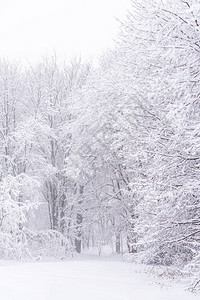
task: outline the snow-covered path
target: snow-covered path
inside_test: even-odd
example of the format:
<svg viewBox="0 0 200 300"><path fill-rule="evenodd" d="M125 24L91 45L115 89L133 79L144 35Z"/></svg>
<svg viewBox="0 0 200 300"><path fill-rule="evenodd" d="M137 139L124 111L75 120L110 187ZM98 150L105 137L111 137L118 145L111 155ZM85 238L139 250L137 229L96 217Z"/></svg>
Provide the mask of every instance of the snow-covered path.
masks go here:
<svg viewBox="0 0 200 300"><path fill-rule="evenodd" d="M190 300L198 298L187 292L185 292L182 287L173 285L173 287L167 288L157 284L153 284L152 278L135 272L135 267L134 265L118 261L91 259L79 260L55 262L19 263L15 265L4 265L0 266L0 299L5 300L83 300L172 300Z"/></svg>

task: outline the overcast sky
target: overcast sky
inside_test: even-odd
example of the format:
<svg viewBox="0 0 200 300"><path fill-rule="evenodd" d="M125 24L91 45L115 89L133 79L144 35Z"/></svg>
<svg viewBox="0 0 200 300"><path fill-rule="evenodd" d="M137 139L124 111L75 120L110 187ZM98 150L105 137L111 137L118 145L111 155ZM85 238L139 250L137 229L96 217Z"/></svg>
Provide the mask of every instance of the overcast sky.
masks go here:
<svg viewBox="0 0 200 300"><path fill-rule="evenodd" d="M45 54L56 52L58 56L67 60L73 56L81 54L84 58L97 57L107 48L113 46L113 40L117 33L119 24L116 22L115 17L120 18L124 17L130 4L130 0L0 0L0 56L11 60L19 60L24 63L27 59L31 64L36 62Z"/></svg>

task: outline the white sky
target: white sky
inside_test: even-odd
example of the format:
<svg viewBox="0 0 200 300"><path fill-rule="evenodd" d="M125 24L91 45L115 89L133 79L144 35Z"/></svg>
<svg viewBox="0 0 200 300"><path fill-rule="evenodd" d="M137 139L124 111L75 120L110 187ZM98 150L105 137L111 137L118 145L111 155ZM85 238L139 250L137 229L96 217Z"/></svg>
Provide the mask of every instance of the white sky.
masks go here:
<svg viewBox="0 0 200 300"><path fill-rule="evenodd" d="M106 49L113 46L113 40L116 36L119 24L116 22L115 17L120 18L124 17L130 4L130 0L0 0L0 56L10 60L18 60L24 63L28 60L31 63L35 63L44 55L56 52L57 56L63 59L69 60L69 57L80 55L87 59L90 57L96 58Z"/></svg>

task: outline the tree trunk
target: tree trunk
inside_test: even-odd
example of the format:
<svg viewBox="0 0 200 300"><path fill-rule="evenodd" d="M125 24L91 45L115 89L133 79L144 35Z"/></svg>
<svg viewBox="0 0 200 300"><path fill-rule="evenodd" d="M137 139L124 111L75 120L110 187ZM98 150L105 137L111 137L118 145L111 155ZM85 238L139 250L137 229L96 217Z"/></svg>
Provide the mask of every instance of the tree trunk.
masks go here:
<svg viewBox="0 0 200 300"><path fill-rule="evenodd" d="M53 230L57 230L58 228L58 211L57 194L56 186L55 182L49 183L50 195L50 202L52 206L52 216L51 214L52 221L51 219L52 228Z"/></svg>
<svg viewBox="0 0 200 300"><path fill-rule="evenodd" d="M82 224L83 218L82 214L79 214L78 212L77 217L77 221L76 219L77 224L76 233L75 244L75 248L77 253L81 253L81 244L82 240L81 242L82 232L81 226Z"/></svg>
<svg viewBox="0 0 200 300"><path fill-rule="evenodd" d="M116 235L116 253L119 254L121 253L121 246L120 235L118 232Z"/></svg>
<svg viewBox="0 0 200 300"><path fill-rule="evenodd" d="M75 249L77 253L81 253L82 243L81 239L82 237L82 227L83 217L82 213L78 212L77 214L76 221L76 232L75 245ZM82 197L83 194L84 187L80 185L80 192L79 192ZM80 205L81 205L83 201L82 198L81 198L79 202L77 203Z"/></svg>

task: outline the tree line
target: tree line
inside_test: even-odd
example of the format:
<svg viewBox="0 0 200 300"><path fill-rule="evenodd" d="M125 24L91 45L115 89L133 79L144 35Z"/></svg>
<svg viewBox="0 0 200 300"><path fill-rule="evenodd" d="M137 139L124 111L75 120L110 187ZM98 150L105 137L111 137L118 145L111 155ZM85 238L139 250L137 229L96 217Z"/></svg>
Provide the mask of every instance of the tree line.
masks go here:
<svg viewBox="0 0 200 300"><path fill-rule="evenodd" d="M97 68L78 59L72 60L70 64L58 64L55 57L46 58L36 65L22 71L19 65L13 65L2 60L0 64L0 180L0 224L1 228L0 249L2 257L20 257L38 254L63 256L72 251L80 253L82 248L97 247L100 254L103 245L111 245L114 252L120 253L126 251L138 261L146 263L183 266L196 260L199 254L200 226L199 178L200 172L200 107L199 103L200 63L200 44L199 40L200 22L200 6L197 0L139 1L134 0L126 19L120 22L120 32L114 49L108 51L102 55Z"/></svg>

